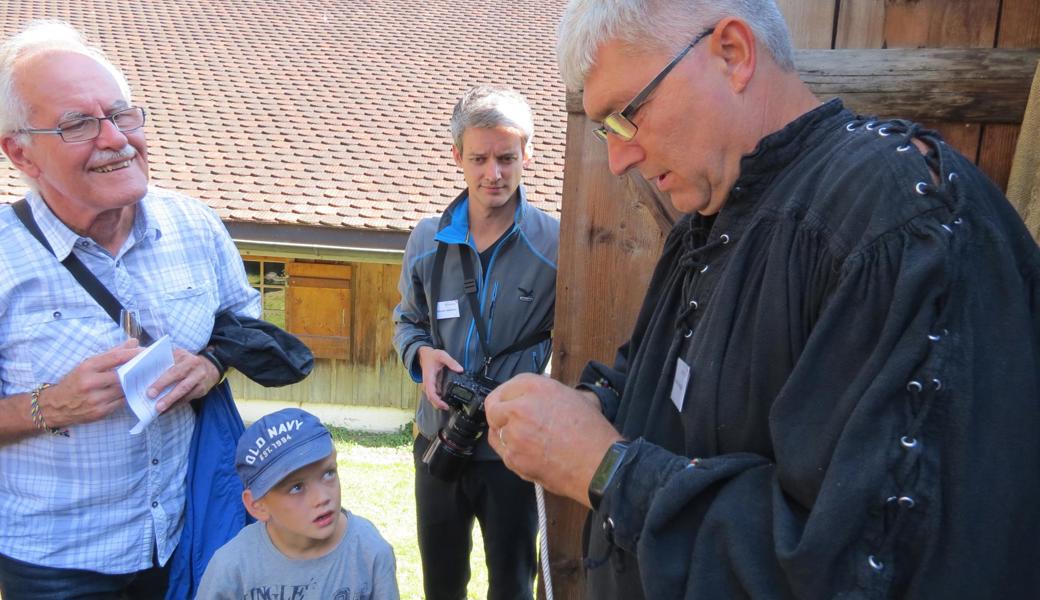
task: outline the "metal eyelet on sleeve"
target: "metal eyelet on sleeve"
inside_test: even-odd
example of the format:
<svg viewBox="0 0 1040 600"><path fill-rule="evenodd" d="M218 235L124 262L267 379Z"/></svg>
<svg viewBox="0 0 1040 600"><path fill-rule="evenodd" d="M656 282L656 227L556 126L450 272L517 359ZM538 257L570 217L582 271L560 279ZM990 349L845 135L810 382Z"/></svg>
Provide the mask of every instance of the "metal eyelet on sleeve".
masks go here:
<svg viewBox="0 0 1040 600"><path fill-rule="evenodd" d="M870 566L874 571L879 572L883 571L884 567L884 563L879 560L873 555L868 555L868 562Z"/></svg>
<svg viewBox="0 0 1040 600"><path fill-rule="evenodd" d="M895 149L899 152L905 152L911 149L913 145L909 144L904 144L899 146Z"/></svg>
<svg viewBox="0 0 1040 600"><path fill-rule="evenodd" d="M918 445L918 441L913 437L907 436L903 436L899 439L902 446L908 449L912 449Z"/></svg>
<svg viewBox="0 0 1040 600"><path fill-rule="evenodd" d="M878 135L884 137L891 135L887 127L883 126L877 129L877 131Z"/></svg>
<svg viewBox="0 0 1040 600"><path fill-rule="evenodd" d="M873 131L877 125L877 122L873 121L872 121L865 123L864 128L869 131Z"/></svg>
<svg viewBox="0 0 1040 600"><path fill-rule="evenodd" d="M709 269L709 265L705 265L701 268L700 273L702 273L702 274L708 271Z"/></svg>
<svg viewBox="0 0 1040 600"><path fill-rule="evenodd" d="M693 334L693 330L691 329L687 329L686 333L684 334L684 338L688 338L687 339L691 338Z"/></svg>
<svg viewBox="0 0 1040 600"><path fill-rule="evenodd" d="M898 499L899 505L904 508L908 509L912 509L916 504L915 500L911 497L907 496L903 496Z"/></svg>
<svg viewBox="0 0 1040 600"><path fill-rule="evenodd" d="M719 239L723 245L728 244L730 241L730 237L728 234L722 233L724 234L721 234Z"/></svg>
<svg viewBox="0 0 1040 600"><path fill-rule="evenodd" d="M916 192L920 195L927 195L931 191L931 187L927 182L921 181L916 184L914 188Z"/></svg>
<svg viewBox="0 0 1040 600"><path fill-rule="evenodd" d="M907 390L913 393L918 393L922 391L923 387L921 383L915 380L911 380L906 387Z"/></svg>
<svg viewBox="0 0 1040 600"><path fill-rule="evenodd" d="M699 303L695 300L689 300L689 305L693 310L697 310L699 307Z"/></svg>
<svg viewBox="0 0 1040 600"><path fill-rule="evenodd" d="M960 176L955 172L950 172L947 178L950 183L954 182Z"/></svg>
<svg viewBox="0 0 1040 600"><path fill-rule="evenodd" d="M846 131L850 132L854 132L856 129L856 125L855 121L849 121L851 122L847 123L845 127Z"/></svg>
<svg viewBox="0 0 1040 600"><path fill-rule="evenodd" d="M938 391L942 389L942 381L937 378L933 378L932 381L933 388L937 391Z"/></svg>
<svg viewBox="0 0 1040 600"><path fill-rule="evenodd" d="M937 342L940 341L942 336L937 334L930 334L927 336L929 340L933 342Z"/></svg>
<svg viewBox="0 0 1040 600"><path fill-rule="evenodd" d="M963 219L960 217L956 217L952 222L952 224L956 225L960 226L959 225L963 224Z"/></svg>

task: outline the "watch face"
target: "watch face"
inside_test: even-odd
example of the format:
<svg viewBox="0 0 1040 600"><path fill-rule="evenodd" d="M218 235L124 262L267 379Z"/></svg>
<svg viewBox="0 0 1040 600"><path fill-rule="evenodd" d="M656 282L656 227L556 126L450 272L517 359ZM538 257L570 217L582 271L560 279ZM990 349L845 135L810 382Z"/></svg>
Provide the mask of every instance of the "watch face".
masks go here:
<svg viewBox="0 0 1040 600"><path fill-rule="evenodd" d="M589 485L589 495L591 503L594 509L598 507L599 502L618 469L624 457L627 450L627 444L620 442L615 442L608 450L592 478Z"/></svg>

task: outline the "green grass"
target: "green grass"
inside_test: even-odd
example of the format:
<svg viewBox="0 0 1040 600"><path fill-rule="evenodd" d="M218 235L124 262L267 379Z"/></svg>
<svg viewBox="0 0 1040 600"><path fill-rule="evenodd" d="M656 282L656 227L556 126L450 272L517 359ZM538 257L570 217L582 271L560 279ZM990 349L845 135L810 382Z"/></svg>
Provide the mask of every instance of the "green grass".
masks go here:
<svg viewBox="0 0 1040 600"><path fill-rule="evenodd" d="M416 524L414 490L414 469L411 448L411 425L398 432L387 434L352 432L339 428L329 427L337 448L339 471L343 493L342 504L351 511L373 522L387 541L393 546L397 562L397 577L402 600L419 600L423 599L421 565L416 539ZM468 590L468 598L475 600L486 598L488 581L482 541L478 525L474 530L473 551L471 555L472 576Z"/></svg>

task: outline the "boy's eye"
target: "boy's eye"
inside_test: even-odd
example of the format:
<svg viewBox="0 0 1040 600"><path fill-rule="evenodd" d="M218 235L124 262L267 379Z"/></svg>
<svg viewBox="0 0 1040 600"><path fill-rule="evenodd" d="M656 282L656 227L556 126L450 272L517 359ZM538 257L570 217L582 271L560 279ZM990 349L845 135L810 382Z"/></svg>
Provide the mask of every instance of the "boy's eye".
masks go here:
<svg viewBox="0 0 1040 600"><path fill-rule="evenodd" d="M337 476L337 471L334 469L330 469L323 474L323 478L326 480L332 480L336 478Z"/></svg>
<svg viewBox="0 0 1040 600"><path fill-rule="evenodd" d="M289 494L297 494L301 492L303 488L301 484L295 484L289 488L288 491Z"/></svg>

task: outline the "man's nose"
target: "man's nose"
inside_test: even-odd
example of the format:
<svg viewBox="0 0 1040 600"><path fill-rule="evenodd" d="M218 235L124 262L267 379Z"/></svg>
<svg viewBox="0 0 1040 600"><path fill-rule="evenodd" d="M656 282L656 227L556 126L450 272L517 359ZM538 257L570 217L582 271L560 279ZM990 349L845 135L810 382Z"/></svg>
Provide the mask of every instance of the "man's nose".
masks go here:
<svg viewBox="0 0 1040 600"><path fill-rule="evenodd" d="M100 128L98 137L94 140L96 145L103 148L110 148L121 149L127 145L127 137L124 132L120 131L110 119L103 119L98 122Z"/></svg>
<svg viewBox="0 0 1040 600"><path fill-rule="evenodd" d="M491 160L486 163L484 174L485 178L490 181L497 181L501 176L501 168L498 161Z"/></svg>
<svg viewBox="0 0 1040 600"><path fill-rule="evenodd" d="M618 176L622 175L645 159L645 154L642 148L638 144L631 141L625 141L612 134L608 134L606 139L608 159L608 167L613 174Z"/></svg>

